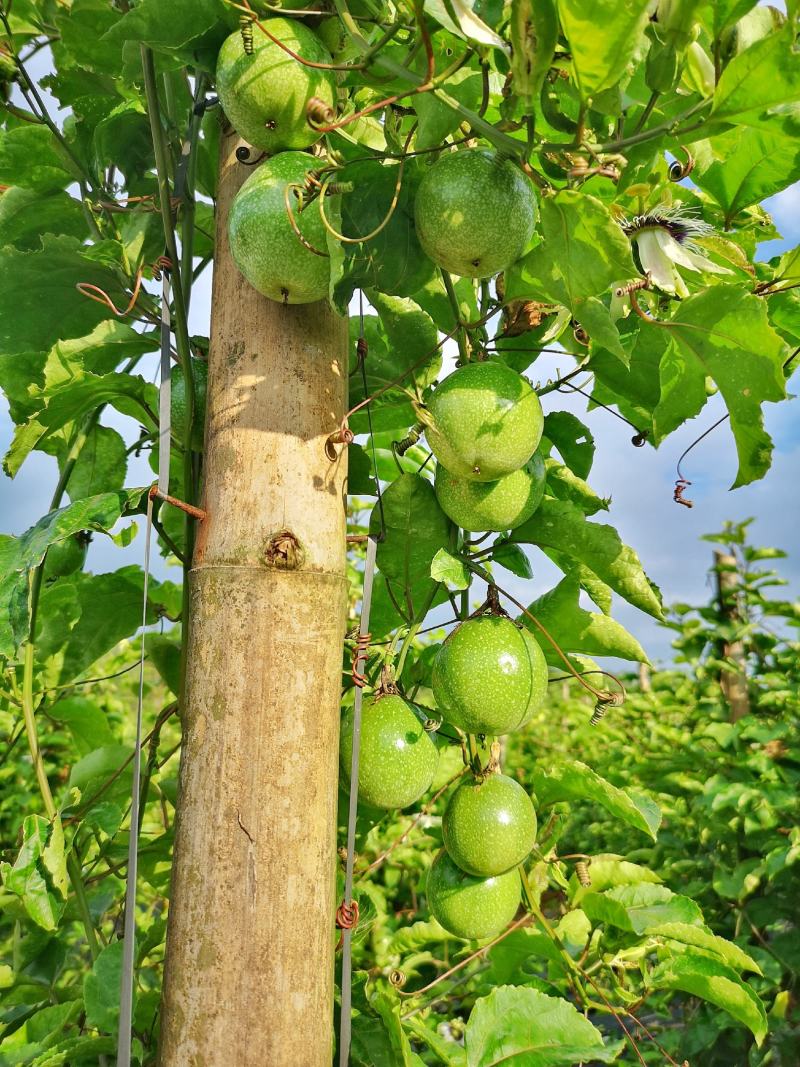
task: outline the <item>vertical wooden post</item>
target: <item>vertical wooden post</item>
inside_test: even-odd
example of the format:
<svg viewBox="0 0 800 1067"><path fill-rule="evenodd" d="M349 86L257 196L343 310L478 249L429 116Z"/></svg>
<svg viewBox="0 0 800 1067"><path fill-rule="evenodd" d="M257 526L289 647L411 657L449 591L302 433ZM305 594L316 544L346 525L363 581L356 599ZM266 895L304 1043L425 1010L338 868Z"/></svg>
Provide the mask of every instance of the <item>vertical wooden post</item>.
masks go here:
<svg viewBox="0 0 800 1067"><path fill-rule="evenodd" d="M645 663L640 663L638 672L639 680L639 688L642 693L648 693L652 691L651 677L651 673L649 665Z"/></svg>
<svg viewBox="0 0 800 1067"><path fill-rule="evenodd" d="M287 308L261 297L242 278L230 257L226 229L230 201L251 170L235 161L236 138L223 135L217 211L203 497L207 518L199 527L190 580L191 624L189 628L181 771L161 1027L160 1064L169 1067L329 1067L332 1051L336 799L340 684L347 584L345 574L345 453L333 464L325 456L324 441L344 416L347 392L347 324L325 304Z"/></svg>
<svg viewBox="0 0 800 1067"><path fill-rule="evenodd" d="M736 670L722 670L720 677L720 684L724 695L730 707L730 717L732 722L736 722L750 712L750 707L746 668L746 658L743 641L739 639L722 642L722 656L736 664ZM734 625L740 620L737 602L738 566L735 556L715 549L714 558L717 598L720 614L724 620Z"/></svg>

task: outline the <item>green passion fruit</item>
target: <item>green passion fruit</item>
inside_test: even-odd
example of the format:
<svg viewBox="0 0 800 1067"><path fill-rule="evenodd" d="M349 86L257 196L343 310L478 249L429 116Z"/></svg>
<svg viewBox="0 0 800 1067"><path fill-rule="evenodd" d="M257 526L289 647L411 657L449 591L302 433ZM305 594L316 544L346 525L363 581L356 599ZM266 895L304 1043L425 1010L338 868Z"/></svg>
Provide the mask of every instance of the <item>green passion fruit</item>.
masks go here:
<svg viewBox="0 0 800 1067"><path fill-rule="evenodd" d="M43 579L47 584L61 577L65 577L83 568L86 558L91 535L82 531L53 543L48 547L43 570Z"/></svg>
<svg viewBox="0 0 800 1067"><path fill-rule="evenodd" d="M531 700L538 700L547 682L547 670L543 655L534 640L532 646L522 631L509 618L486 615L462 623L445 640L435 657L432 673L432 686L437 705L448 720L467 733L491 735L503 734L516 729L532 711Z"/></svg>
<svg viewBox="0 0 800 1067"><path fill-rule="evenodd" d="M377 697L368 697L363 702L362 711L358 795L363 802L382 809L403 808L413 803L430 788L438 765L438 751L432 737L427 733L415 707L398 695L390 694ZM341 728L340 759L343 772L349 777L352 755L354 710L351 706L344 715Z"/></svg>
<svg viewBox="0 0 800 1067"><path fill-rule="evenodd" d="M467 940L493 937L505 929L514 918L519 906L521 894L521 879L516 869L488 878L477 878L467 873L456 865L446 851L442 850L437 856L428 872L426 893L430 911L440 924L453 935Z"/></svg>
<svg viewBox="0 0 800 1067"><path fill-rule="evenodd" d="M216 74L217 91L225 114L239 135L256 148L272 153L287 149L305 148L315 143L321 135L307 122L306 108L310 98L315 97L332 107L335 101L335 82L331 71L301 64L279 45L257 29L253 35L253 52L249 56L245 51L241 32L237 30L226 39L219 52ZM270 34L303 59L315 63L331 63L331 57L317 36L300 21L274 17L263 22Z"/></svg>
<svg viewBox="0 0 800 1067"><path fill-rule="evenodd" d="M430 167L419 187L415 201L415 217L418 236L425 251L439 266L460 276L479 278L489 277L507 268L523 253L533 234L537 215L536 199L532 183L516 164L487 149L473 148L444 154Z"/></svg>
<svg viewBox="0 0 800 1067"><path fill-rule="evenodd" d="M546 471L543 457L537 451L523 467L493 482L480 482L453 474L442 464L437 465L434 485L437 498L442 509L451 520L468 532L498 532L514 529L531 517L540 504L544 494Z"/></svg>
<svg viewBox="0 0 800 1067"><path fill-rule="evenodd" d="M203 451L208 372L208 365L205 360L194 358L192 362L192 372L194 392L194 406L192 424L191 446L193 451ZM177 443L182 445L184 441L187 412L186 405L186 384L183 369L179 366L173 366L171 373L170 391L171 401L171 435Z"/></svg>
<svg viewBox="0 0 800 1067"><path fill-rule="evenodd" d="M531 799L519 783L506 775L494 773L482 780L473 779L464 781L453 794L443 816L442 828L445 847L451 859L464 871L477 877L490 877L502 874L523 862L529 854L535 841L537 826L536 814Z"/></svg>
<svg viewBox="0 0 800 1067"><path fill-rule="evenodd" d="M290 185L303 186L307 172L315 167L313 157L299 152L284 152L262 163L242 186L232 204L228 222L229 237L232 255L241 272L254 288L271 299L290 304L302 304L322 299L328 295L331 259L317 255L305 246L294 231L287 212L285 190ZM289 197L296 223L305 240L323 251L326 246L326 236L317 203L300 212L298 199L290 192Z"/></svg>
<svg viewBox="0 0 800 1067"><path fill-rule="evenodd" d="M541 439L544 421L540 400L526 379L504 364L494 361L469 363L458 369L432 390L421 415L426 425L426 439L437 460L453 475L479 482L495 481L523 467L532 456Z"/></svg>

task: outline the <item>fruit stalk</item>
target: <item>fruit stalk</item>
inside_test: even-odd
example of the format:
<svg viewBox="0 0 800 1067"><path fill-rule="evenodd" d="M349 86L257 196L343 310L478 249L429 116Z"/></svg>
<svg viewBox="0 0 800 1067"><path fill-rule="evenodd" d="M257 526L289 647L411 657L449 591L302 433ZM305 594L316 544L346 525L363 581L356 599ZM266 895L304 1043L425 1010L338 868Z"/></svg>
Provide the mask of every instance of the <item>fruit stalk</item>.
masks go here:
<svg viewBox="0 0 800 1067"><path fill-rule="evenodd" d="M340 670L346 603L344 479L346 475L346 449L332 463L325 457L324 440L346 411L347 324L322 303L288 308L258 295L241 277L230 255L226 221L233 197L250 171L236 162L236 137L222 138L209 363L203 509L189 580L191 615L182 724L184 734L162 1018L161 1067L181 1067L196 1062L254 1067L328 1067L332 1048L335 852Z"/></svg>

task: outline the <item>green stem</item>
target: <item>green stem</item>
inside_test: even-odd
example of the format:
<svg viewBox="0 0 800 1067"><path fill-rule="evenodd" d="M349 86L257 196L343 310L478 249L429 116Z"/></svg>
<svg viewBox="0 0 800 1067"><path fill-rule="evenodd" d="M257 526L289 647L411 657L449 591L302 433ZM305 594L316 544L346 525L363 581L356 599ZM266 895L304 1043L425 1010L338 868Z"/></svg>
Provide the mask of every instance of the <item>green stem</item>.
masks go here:
<svg viewBox="0 0 800 1067"><path fill-rule="evenodd" d="M460 359L462 363L466 363L470 361L470 356L466 334L466 332L460 320L460 310L457 297L450 274L441 267L440 272L451 308L452 308L455 323L458 328L455 337L458 346Z"/></svg>
<svg viewBox="0 0 800 1067"><path fill-rule="evenodd" d="M483 137L498 148L514 158L520 159L525 151L525 144L496 129L493 125L449 95L440 86L430 92L434 98L442 102L468 122L475 134ZM395 60L380 54L374 54L372 66L415 88L425 85L425 77L405 68ZM369 53L370 47L349 11L345 0L334 0L335 9L348 34L364 53Z"/></svg>
<svg viewBox="0 0 800 1067"><path fill-rule="evenodd" d="M192 438L195 412L193 375L186 308L172 212L169 181L168 152L160 111L153 54L147 46L140 45L146 99L155 158L160 208L164 233L166 252L173 265L172 278L176 347L185 382L186 414L183 438L183 484L187 502L193 503L197 497L192 450ZM186 513L184 525L185 555L183 569L182 621L183 626L180 677L180 689L183 694L183 681L185 677L189 595L189 578L194 542L194 520Z"/></svg>
<svg viewBox="0 0 800 1067"><path fill-rule="evenodd" d="M207 84L207 76L203 73L197 73L191 119L187 138L189 155L183 188L181 192L183 203L181 226L181 267L180 274L184 289L185 310L188 318L193 280L194 227L196 210L195 201L195 194L197 159L197 150L202 114L197 110L205 95Z"/></svg>

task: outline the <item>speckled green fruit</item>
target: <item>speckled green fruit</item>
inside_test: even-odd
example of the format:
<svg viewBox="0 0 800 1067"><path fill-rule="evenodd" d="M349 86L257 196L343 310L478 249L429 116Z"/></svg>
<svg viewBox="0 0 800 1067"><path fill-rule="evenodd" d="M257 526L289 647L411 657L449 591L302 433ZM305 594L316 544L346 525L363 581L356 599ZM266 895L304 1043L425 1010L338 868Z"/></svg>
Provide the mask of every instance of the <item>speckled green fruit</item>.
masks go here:
<svg viewBox="0 0 800 1067"><path fill-rule="evenodd" d="M523 467L493 482L479 482L452 474L441 463L437 466L434 485L437 498L442 509L451 520L468 532L499 532L513 529L531 517L540 504L544 494L546 472L543 458L537 451Z"/></svg>
<svg viewBox="0 0 800 1067"><path fill-rule="evenodd" d="M444 154L431 166L420 185L415 202L415 219L419 239L427 254L441 267L460 276L486 278L504 270L520 257L532 237L537 215L535 194L531 182L518 166L509 160L500 160L494 151L476 148Z"/></svg>
<svg viewBox="0 0 800 1067"><path fill-rule="evenodd" d="M192 372L194 388L194 406L192 423L192 449L199 452L203 450L207 387L208 365L205 360L192 359ZM174 366L171 373L171 433L175 441L182 445L184 440L186 417L186 385L182 367Z"/></svg>
<svg viewBox="0 0 800 1067"><path fill-rule="evenodd" d="M260 165L239 190L230 210L228 229L232 255L243 275L256 290L274 300L291 304L300 304L322 299L328 295L331 259L317 255L303 245L294 231L287 213L284 191L288 184L304 184L306 172L314 167L313 157L299 152L286 152L277 155ZM298 200L290 194L295 219L304 238L315 248L326 248L325 230L316 204L312 203L304 212L298 212Z"/></svg>
<svg viewBox="0 0 800 1067"><path fill-rule="evenodd" d="M543 705L547 697L549 672L544 652L536 639L528 629L523 628L520 632L528 649L532 670L532 679L531 692L527 710L517 728L520 729L528 723L533 716Z"/></svg>
<svg viewBox="0 0 800 1067"><path fill-rule="evenodd" d="M480 781L473 779L464 781L453 794L443 817L442 828L445 847L450 857L462 870L477 877L489 877L502 874L523 862L530 852L535 841L537 825L536 815L531 799L519 783L506 775L495 773Z"/></svg>
<svg viewBox="0 0 800 1067"><path fill-rule="evenodd" d="M492 735L504 734L517 728L530 710L530 703L541 673L546 681L547 673L543 658L535 659L523 632L505 617L482 616L462 623L450 634L437 653L432 669L432 686L437 705L448 720L468 733Z"/></svg>
<svg viewBox="0 0 800 1067"><path fill-rule="evenodd" d="M252 145L270 153L307 147L316 142L320 136L307 121L306 105L315 96L332 107L335 99L335 83L331 72L301 64L256 28L253 37L254 48L252 56L245 53L241 33L237 30L226 39L219 52L216 75L217 90L225 114L239 135ZM263 22L270 33L303 59L316 63L331 63L331 57L315 34L301 22L275 17Z"/></svg>
<svg viewBox="0 0 800 1067"><path fill-rule="evenodd" d="M430 788L438 763L438 751L432 738L424 729L421 719L414 707L398 695L386 695L379 698L365 698L362 713L358 797L366 803L382 809L403 808L413 803ZM349 776L352 755L354 710L351 706L344 715L341 728L340 759L345 776Z"/></svg>
<svg viewBox="0 0 800 1067"><path fill-rule="evenodd" d="M530 384L514 370L496 361L469 363L450 375L430 393L426 405L426 439L435 456L451 474L479 482L495 481L523 467L532 456L541 439L544 421L540 400Z"/></svg>
<svg viewBox="0 0 800 1067"><path fill-rule="evenodd" d="M67 576L82 568L85 563L90 536L81 532L53 543L48 548L44 566L43 577L44 581L48 583L58 578Z"/></svg>
<svg viewBox="0 0 800 1067"><path fill-rule="evenodd" d="M493 937L505 929L514 918L519 907L521 892L521 879L516 869L488 878L477 878L462 871L443 849L435 859L428 874L426 893L430 911L440 924L453 935L467 940Z"/></svg>

